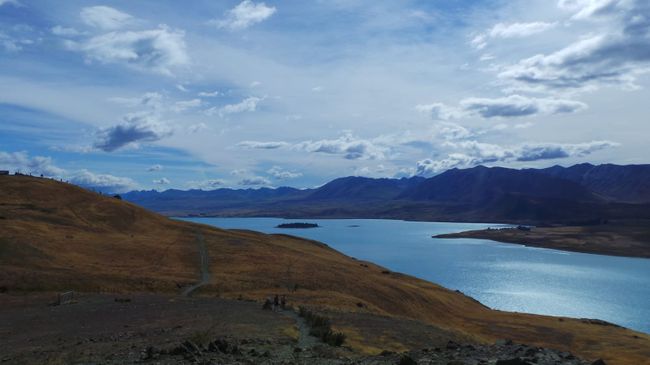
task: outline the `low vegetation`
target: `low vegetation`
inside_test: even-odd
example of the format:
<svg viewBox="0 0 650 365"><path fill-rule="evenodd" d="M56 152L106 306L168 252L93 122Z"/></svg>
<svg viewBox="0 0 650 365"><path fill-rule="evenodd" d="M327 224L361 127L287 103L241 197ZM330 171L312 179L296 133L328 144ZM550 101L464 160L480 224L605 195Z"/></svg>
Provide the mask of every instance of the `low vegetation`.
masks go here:
<svg viewBox="0 0 650 365"><path fill-rule="evenodd" d="M301 306L299 309L299 316L304 318L310 328L310 334L315 337L319 338L323 342L332 346L341 346L345 342L346 336L340 332L336 332L332 330L330 320L326 317L319 315L308 309Z"/></svg>

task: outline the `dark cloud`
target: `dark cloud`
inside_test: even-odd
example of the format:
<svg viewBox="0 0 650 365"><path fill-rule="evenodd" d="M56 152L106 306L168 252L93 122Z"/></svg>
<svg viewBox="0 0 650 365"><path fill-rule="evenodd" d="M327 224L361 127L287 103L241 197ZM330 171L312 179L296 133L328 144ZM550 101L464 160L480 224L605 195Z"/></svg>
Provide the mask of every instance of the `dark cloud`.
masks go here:
<svg viewBox="0 0 650 365"><path fill-rule="evenodd" d="M123 123L101 130L98 134L98 140L95 142L94 147L107 152L111 152L121 148L127 145L139 142L152 142L157 141L172 134L171 129L151 115L145 114L133 114L125 117Z"/></svg>

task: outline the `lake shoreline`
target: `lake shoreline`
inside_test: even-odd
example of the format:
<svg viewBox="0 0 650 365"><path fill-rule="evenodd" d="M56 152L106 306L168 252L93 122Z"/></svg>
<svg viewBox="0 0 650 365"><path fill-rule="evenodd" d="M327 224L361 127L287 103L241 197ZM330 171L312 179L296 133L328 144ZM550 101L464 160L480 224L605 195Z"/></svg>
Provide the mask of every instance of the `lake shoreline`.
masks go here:
<svg viewBox="0 0 650 365"><path fill-rule="evenodd" d="M630 225L608 224L596 226L541 227L533 227L529 230L513 228L509 229L493 229L473 230L453 233L434 235L433 238L450 239L465 238L490 240L505 243L564 251L622 257L650 259L650 243L642 239L650 236L650 227Z"/></svg>

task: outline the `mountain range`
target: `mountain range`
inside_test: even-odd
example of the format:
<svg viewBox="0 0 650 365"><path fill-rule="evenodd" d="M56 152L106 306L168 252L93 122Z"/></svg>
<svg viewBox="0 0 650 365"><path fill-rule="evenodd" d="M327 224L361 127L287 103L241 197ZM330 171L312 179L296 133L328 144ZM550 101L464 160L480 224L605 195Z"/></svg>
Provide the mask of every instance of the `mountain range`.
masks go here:
<svg viewBox="0 0 650 365"><path fill-rule="evenodd" d="M452 169L430 178L416 177L396 179L385 178L347 177L339 178L313 189L280 188L198 190L134 191L121 195L124 199L165 215L184 216L271 216L292 218L382 218L433 221L517 222L575 224L584 224L611 219L650 219L650 165L594 165L585 163L568 167L557 166L541 169L517 169L479 166L466 169Z"/></svg>

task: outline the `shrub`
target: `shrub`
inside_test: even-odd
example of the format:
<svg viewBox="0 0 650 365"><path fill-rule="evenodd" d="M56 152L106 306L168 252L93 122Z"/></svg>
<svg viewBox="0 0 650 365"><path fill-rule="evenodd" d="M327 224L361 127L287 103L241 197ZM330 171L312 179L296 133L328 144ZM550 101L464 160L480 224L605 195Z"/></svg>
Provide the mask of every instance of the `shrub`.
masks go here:
<svg viewBox="0 0 650 365"><path fill-rule="evenodd" d="M299 316L304 318L310 328L310 335L318 338L323 342L331 346L341 346L345 342L346 336L340 332L335 332L331 329L331 325L330 321L327 317L321 316L301 306L299 309Z"/></svg>

